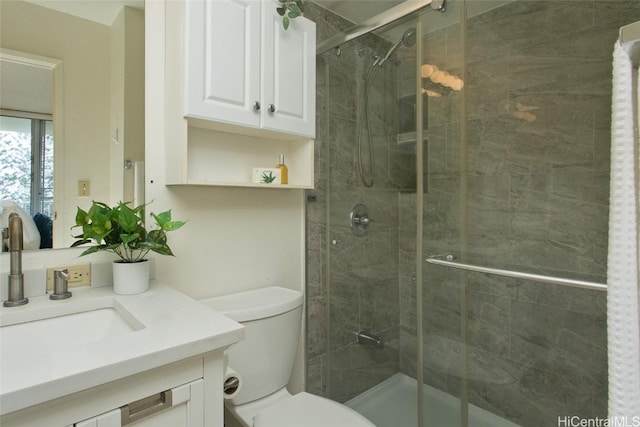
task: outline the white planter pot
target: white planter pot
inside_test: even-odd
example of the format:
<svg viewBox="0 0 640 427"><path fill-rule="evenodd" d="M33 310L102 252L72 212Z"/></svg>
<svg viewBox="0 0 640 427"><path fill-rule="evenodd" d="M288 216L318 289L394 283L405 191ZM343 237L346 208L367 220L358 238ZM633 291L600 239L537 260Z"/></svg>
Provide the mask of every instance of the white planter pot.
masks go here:
<svg viewBox="0 0 640 427"><path fill-rule="evenodd" d="M118 261L114 261L113 266L113 277L114 293L122 295L127 295L138 294L146 291L149 286L149 264L148 259L133 263L127 263Z"/></svg>

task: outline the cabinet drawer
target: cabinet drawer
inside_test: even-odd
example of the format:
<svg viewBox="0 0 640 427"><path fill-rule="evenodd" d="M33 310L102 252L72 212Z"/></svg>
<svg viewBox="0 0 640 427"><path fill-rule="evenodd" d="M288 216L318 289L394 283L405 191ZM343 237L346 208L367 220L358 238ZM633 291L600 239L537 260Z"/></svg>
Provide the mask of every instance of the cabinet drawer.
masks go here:
<svg viewBox="0 0 640 427"><path fill-rule="evenodd" d="M203 380L196 381L141 399L105 413L76 423L67 427L122 427L126 426L147 427L204 427L204 403Z"/></svg>

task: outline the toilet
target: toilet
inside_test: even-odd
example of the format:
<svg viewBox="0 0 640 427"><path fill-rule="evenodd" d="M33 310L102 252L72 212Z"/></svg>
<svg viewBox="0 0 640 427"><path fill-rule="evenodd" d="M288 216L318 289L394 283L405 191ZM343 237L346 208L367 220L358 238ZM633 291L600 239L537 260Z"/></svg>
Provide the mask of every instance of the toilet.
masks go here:
<svg viewBox="0 0 640 427"><path fill-rule="evenodd" d="M304 392L292 395L285 389L293 368L301 325L303 298L303 293L280 287L271 287L201 300L201 302L245 326L246 339L231 346L225 353L229 365L241 378L242 383L235 396L225 399L226 410L235 417L239 423L247 427L376 427L371 422L353 410L337 402Z"/></svg>

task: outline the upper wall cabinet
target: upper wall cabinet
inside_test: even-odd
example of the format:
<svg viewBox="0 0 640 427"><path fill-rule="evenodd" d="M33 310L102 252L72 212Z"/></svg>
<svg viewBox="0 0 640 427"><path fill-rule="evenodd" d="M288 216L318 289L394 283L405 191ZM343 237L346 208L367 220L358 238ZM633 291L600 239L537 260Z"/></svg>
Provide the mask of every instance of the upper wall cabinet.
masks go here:
<svg viewBox="0 0 640 427"><path fill-rule="evenodd" d="M279 3L271 0L191 0L186 2L186 22L185 117L191 122L208 121L228 125L315 138L315 23L303 17L293 19L288 30L284 30L281 18L275 10Z"/></svg>

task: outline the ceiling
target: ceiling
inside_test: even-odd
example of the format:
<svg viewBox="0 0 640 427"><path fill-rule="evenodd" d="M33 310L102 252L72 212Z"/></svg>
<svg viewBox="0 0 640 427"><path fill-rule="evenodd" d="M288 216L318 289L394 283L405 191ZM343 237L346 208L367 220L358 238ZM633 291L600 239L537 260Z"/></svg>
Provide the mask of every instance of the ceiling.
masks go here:
<svg viewBox="0 0 640 427"><path fill-rule="evenodd" d="M123 6L128 6L140 9L144 9L144 0L25 0L38 5L44 7L110 26Z"/></svg>
<svg viewBox="0 0 640 427"><path fill-rule="evenodd" d="M26 0L32 3L51 9L66 13L106 25L111 25L123 5L143 9L145 0ZM405 0L310 0L316 3L344 18L354 23L359 23L403 2ZM406 0L410 1L421 1L419 0Z"/></svg>

